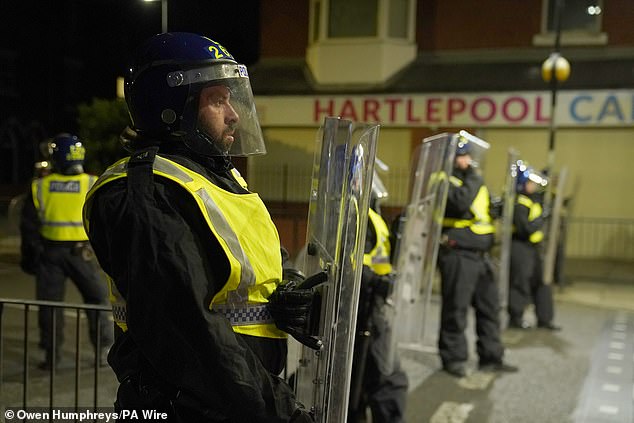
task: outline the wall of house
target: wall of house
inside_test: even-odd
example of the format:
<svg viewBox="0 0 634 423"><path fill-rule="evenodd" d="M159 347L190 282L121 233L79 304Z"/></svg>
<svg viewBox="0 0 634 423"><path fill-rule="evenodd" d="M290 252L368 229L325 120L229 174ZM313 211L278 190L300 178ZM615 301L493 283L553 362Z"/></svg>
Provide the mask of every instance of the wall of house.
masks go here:
<svg viewBox="0 0 634 423"><path fill-rule="evenodd" d="M563 196L571 200L566 216L574 221L591 220L594 226L575 224L570 227L568 256L634 258L634 197L631 193L631 159L634 155L634 130L630 128L561 128L556 133L554 174L559 174L563 168L567 168L567 181ZM282 238L293 255L303 244L306 227L306 210L307 204L317 128L278 128L265 131L269 154L249 160L250 186L274 207L272 213ZM507 168L509 147L518 150L521 159L538 169L543 169L547 162L549 137L547 129L481 128L469 128L471 132L492 144L482 171L485 181L493 196L502 196ZM432 129L428 128L381 128L377 155L390 166L390 171L380 175L390 194L385 207L388 219L392 219L409 200L411 152L424 137L446 131L455 132L463 128Z"/></svg>
<svg viewBox="0 0 634 423"><path fill-rule="evenodd" d="M507 48L528 48L533 46L532 36L541 32L542 0L524 1L492 0L479 1L475 0L463 1L458 4L450 1L434 0L432 1L418 1L416 39L420 51L429 51ZM634 17L634 4L629 0L603 0L603 12L602 23L603 31L608 32L608 45L616 47L632 47L634 43L634 32L630 30Z"/></svg>
<svg viewBox="0 0 634 423"><path fill-rule="evenodd" d="M554 173L566 167L568 172L568 181L565 193L566 197L574 197L574 215L584 217L620 219L634 218L634 197L627 188L627 181L631 180L631 161L634 156L634 130L630 128L561 128L556 133ZM249 172L252 188L268 199L279 201L307 201L317 128L278 128L265 130L268 155L250 159ZM485 181L493 194L500 194L504 183L509 147L517 150L521 158L539 170L547 165L549 133L547 129L482 128L469 130L491 144L483 171ZM406 204L409 198L409 177L413 147L425 137L447 131L456 132L463 128L453 128L431 130L427 128L381 128L377 156L391 168L388 172L380 174L390 194L388 205L399 206ZM286 198L278 197L282 191L286 193Z"/></svg>
<svg viewBox="0 0 634 423"><path fill-rule="evenodd" d="M573 199L572 217L619 221L609 230L601 227L602 244L613 244L634 245L634 229L630 223L634 217L634 197L631 193L631 159L634 155L634 127L602 127L578 126L558 129L556 135L555 172L566 166L569 173L565 195ZM458 2L439 0L419 0L417 13L416 41L421 52L463 51L483 49L525 49L533 47L533 36L541 31L542 0L521 1L511 0L469 0ZM269 155L249 160L249 179L255 191L262 192L265 200L278 205L302 197L309 186L317 127L264 127ZM261 3L261 58L304 58L308 41L308 14L309 0L268 0ZM523 158L539 169L545 166L548 153L548 128L510 127L447 128L451 131L466 128L492 144L484 173L486 182L494 194L501 194L509 146L519 150ZM409 187L409 170L412 150L424 137L443 132L443 128L406 128L382 127L380 133L378 156L390 166L390 173L382 177L391 194L388 204L391 213L407 202ZM630 0L603 0L603 30L608 34L608 47L634 47L634 32L630 29L634 18L634 3ZM305 232L304 210L294 210L291 214L282 204L273 219L280 219L281 235L295 249ZM579 235L575 235L571 255L583 255L587 253L576 249ZM614 255L602 246L590 255L607 256ZM607 88L633 88L605 86Z"/></svg>
<svg viewBox="0 0 634 423"><path fill-rule="evenodd" d="M416 40L420 51L432 51L462 49L530 47L532 36L539 32L541 19L541 0L526 1L489 0L483 1L471 0L458 3L450 1L435 0L433 1L419 1L417 7L418 24L416 30Z"/></svg>
<svg viewBox="0 0 634 423"><path fill-rule="evenodd" d="M608 33L608 45L616 47L630 47L634 46L634 32L631 30L632 22L634 22L634 3L630 0L603 0L603 13L602 24L604 31Z"/></svg>
<svg viewBox="0 0 634 423"><path fill-rule="evenodd" d="M260 18L261 38L260 52L261 58L304 58L308 41L309 0L267 0L260 2Z"/></svg>
<svg viewBox="0 0 634 423"><path fill-rule="evenodd" d="M418 0L417 5L417 16L416 41L421 52L453 50L512 48L533 48L532 37L541 31L542 0L523 1L510 0L466 0L461 2L438 0ZM268 0L261 3L261 58L304 57L308 40L309 0ZM602 26L608 34L608 45L616 47L634 47L634 32L631 28L634 17L634 5L631 0L603 0Z"/></svg>

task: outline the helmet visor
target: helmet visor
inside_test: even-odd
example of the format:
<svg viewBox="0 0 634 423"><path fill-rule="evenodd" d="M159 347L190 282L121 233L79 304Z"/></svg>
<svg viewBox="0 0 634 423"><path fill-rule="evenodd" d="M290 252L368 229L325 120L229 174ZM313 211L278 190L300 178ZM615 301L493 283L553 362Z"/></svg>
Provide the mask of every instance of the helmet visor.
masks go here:
<svg viewBox="0 0 634 423"><path fill-rule="evenodd" d="M546 187L548 183L548 179L543 175L539 173L535 172L531 172L528 177L528 179L532 181L539 186L539 187L544 188Z"/></svg>
<svg viewBox="0 0 634 423"><path fill-rule="evenodd" d="M196 125L193 129L198 137L202 137L214 147L208 150L211 155L245 156L266 153L264 142L257 115L247 71L244 65L229 63L222 63L203 68L172 72L167 75L168 84L172 87L183 85L190 85L190 98L198 103ZM187 134L186 140L195 134Z"/></svg>
<svg viewBox="0 0 634 423"><path fill-rule="evenodd" d="M456 155L470 155L470 165L474 168L479 168L483 169L485 166L485 158L490 147L489 143L473 135L466 131L462 130L459 133L459 139L458 141Z"/></svg>
<svg viewBox="0 0 634 423"><path fill-rule="evenodd" d="M549 181L545 174L542 173L527 165L525 161L519 160L517 163L517 168L519 172L518 181L519 189L523 189L523 185L530 181L534 183L536 187L535 188L536 191L543 191L548 186Z"/></svg>

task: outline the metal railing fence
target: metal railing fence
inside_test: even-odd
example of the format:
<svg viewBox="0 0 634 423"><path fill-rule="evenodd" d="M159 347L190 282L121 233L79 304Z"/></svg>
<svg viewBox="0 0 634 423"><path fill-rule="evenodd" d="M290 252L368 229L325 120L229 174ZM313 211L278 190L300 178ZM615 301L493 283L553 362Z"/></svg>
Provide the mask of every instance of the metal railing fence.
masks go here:
<svg viewBox="0 0 634 423"><path fill-rule="evenodd" d="M5 407L48 407L52 414L53 407L84 408L113 407L117 383L110 367L100 365L100 327L96 324L96 347L82 338L82 333L88 333L87 320L83 312L111 313L111 306L31 300L0 298L0 398ZM38 337L37 317L32 315L40 307L47 307L64 310L63 319L73 318L75 324L73 329L69 328L64 331L69 339L74 338L72 352L75 364L60 368L54 360L49 370L42 370L32 364L38 354ZM57 313L52 312L51 326L52 340L52 350L56 350L56 338L55 333ZM63 345L68 348L68 342ZM69 353L66 349L62 353Z"/></svg>
<svg viewBox="0 0 634 423"><path fill-rule="evenodd" d="M608 259L630 261L634 260L634 219L571 217L567 217L564 223L566 256L576 258L589 258Z"/></svg>

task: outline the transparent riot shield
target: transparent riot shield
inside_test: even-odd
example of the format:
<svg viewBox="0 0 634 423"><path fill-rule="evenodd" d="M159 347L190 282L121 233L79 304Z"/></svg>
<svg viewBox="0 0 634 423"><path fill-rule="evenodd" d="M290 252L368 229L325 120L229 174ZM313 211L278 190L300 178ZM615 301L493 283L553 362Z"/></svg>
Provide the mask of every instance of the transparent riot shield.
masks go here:
<svg viewBox="0 0 634 423"><path fill-rule="evenodd" d="M303 346L296 374L296 399L314 413L317 423L337 423L346 421L349 396L357 308L359 296L363 262L363 250L367 225L367 219L379 126L357 125L349 121L333 118L326 118L319 137L315 157L309 207L306 256L302 270L308 276L325 270L329 281L317 288L322 296L318 336L324 347L318 352Z"/></svg>
<svg viewBox="0 0 634 423"><path fill-rule="evenodd" d="M512 244L513 217L516 194L517 168L518 152L513 149L508 150L507 170L505 176L505 181L502 194L503 202L502 213L497 232L497 240L499 244L499 252L498 287L499 291L502 327L506 327L506 322L509 285L511 242Z"/></svg>
<svg viewBox="0 0 634 423"><path fill-rule="evenodd" d="M544 284L549 285L553 283L557 248L559 238L561 213L565 194L565 187L567 176L567 168L565 167L559 172L554 201L552 204L552 211L547 221L547 228L545 232L546 238L546 247L544 253L544 261L543 278Z"/></svg>
<svg viewBox="0 0 634 423"><path fill-rule="evenodd" d="M452 172L455 151L458 138L457 134L440 134L423 140L414 156L415 160L411 176L411 196L402 218L393 259L395 275L394 290L388 301L391 307L386 308L386 316L392 327L388 363L394 363L394 355L398 353L398 348L416 351L425 351L430 348L425 346L425 335L427 328L427 312L429 307L439 245L439 241L447 197L449 176Z"/></svg>

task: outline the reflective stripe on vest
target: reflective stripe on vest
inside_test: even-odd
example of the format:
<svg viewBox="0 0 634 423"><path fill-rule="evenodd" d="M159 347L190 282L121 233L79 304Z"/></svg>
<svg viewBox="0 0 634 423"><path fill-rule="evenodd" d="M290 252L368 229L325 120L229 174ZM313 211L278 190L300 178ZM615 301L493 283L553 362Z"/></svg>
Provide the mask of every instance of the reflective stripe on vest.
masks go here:
<svg viewBox="0 0 634 423"><path fill-rule="evenodd" d="M237 194L225 191L216 186L200 175L170 160L156 156L153 166L153 173L176 182L192 195L199 207L211 231L218 241L230 264L230 274L222 289L215 295L208 307L212 310L225 315L230 321L235 332L255 336L273 338L285 338L286 334L276 328L266 306L268 296L274 291L281 278L282 267L278 232L265 206L257 194ZM128 159L123 159L112 166L100 177L93 190L89 193L85 213L88 218L92 196L101 186L118 178L126 177Z"/></svg>
<svg viewBox="0 0 634 423"><path fill-rule="evenodd" d="M248 187L246 180L244 179L240 173L236 168L232 168L231 171L232 175L236 180L239 184L241 186L246 190Z"/></svg>
<svg viewBox="0 0 634 423"><path fill-rule="evenodd" d="M84 241L88 239L82 220L82 210L87 193L95 181L97 177L83 173L76 175L63 175L54 173L41 178L34 180L31 185L33 201L39 217L40 223L39 231L43 238L54 241Z"/></svg>
<svg viewBox="0 0 634 423"><path fill-rule="evenodd" d="M127 325L127 315L126 302L125 300L118 290L113 280L106 273L106 279L108 284L109 292L109 300L111 304L112 308L112 312L114 323L125 332L128 330Z"/></svg>
<svg viewBox="0 0 634 423"><path fill-rule="evenodd" d="M531 222L538 218L542 215L542 207L540 203L534 201L528 197L520 193L517 197L517 203L529 209L528 221ZM529 235L529 241L536 244L542 241L544 237L544 233L540 230L538 230Z"/></svg>
<svg viewBox="0 0 634 423"><path fill-rule="evenodd" d="M470 207L470 212L475 216L471 219L462 219L445 217L443 220L443 227L460 228L468 228L474 233L480 235L491 234L495 231L489 211L490 202L488 188L482 183ZM448 180L455 186L462 186L463 181L452 175Z"/></svg>
<svg viewBox="0 0 634 423"><path fill-rule="evenodd" d="M371 268L376 274L381 275L389 274L392 270L392 266L390 262L390 244L389 239L390 233L386 223L381 216L372 209L369 209L368 214L368 218L375 230L376 234L376 242L371 251L365 254L363 258L363 263Z"/></svg>

